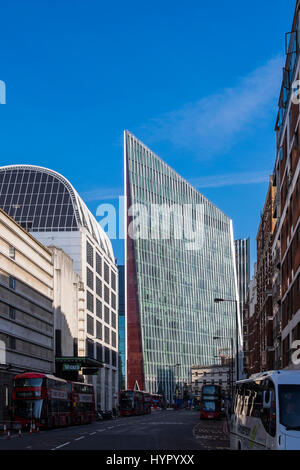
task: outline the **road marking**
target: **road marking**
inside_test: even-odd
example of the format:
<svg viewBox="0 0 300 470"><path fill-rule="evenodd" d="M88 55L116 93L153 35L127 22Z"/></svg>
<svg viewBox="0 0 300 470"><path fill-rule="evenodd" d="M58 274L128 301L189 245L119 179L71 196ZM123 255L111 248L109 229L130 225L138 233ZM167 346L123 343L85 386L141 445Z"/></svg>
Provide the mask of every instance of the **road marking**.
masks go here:
<svg viewBox="0 0 300 470"><path fill-rule="evenodd" d="M85 436L81 436L81 437L75 439L75 441L77 441L85 438Z"/></svg>
<svg viewBox="0 0 300 470"><path fill-rule="evenodd" d="M106 429L113 429L115 427L113 426L109 427Z"/></svg>
<svg viewBox="0 0 300 470"><path fill-rule="evenodd" d="M99 429L101 430L97 430L97 432L103 432L107 429Z"/></svg>
<svg viewBox="0 0 300 470"><path fill-rule="evenodd" d="M95 432L93 432L89 434L91 436L97 433Z"/></svg>
<svg viewBox="0 0 300 470"><path fill-rule="evenodd" d="M65 443L56 447L50 450L55 450L65 446L69 444L70 444L70 442L66 442L68 443Z"/></svg>

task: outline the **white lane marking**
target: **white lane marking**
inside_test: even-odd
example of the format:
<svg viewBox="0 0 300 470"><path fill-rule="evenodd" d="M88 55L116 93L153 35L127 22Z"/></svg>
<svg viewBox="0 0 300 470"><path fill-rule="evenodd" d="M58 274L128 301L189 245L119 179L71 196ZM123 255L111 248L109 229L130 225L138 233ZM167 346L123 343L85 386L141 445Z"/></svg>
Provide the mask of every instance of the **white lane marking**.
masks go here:
<svg viewBox="0 0 300 470"><path fill-rule="evenodd" d="M81 437L75 439L75 441L77 441L85 438L85 436L81 436Z"/></svg>
<svg viewBox="0 0 300 470"><path fill-rule="evenodd" d="M70 444L70 442L66 442L68 443L65 443L56 447L50 450L55 450L65 446L69 444Z"/></svg>
<svg viewBox="0 0 300 470"><path fill-rule="evenodd" d="M101 429L96 432L103 432L107 429Z"/></svg>
<svg viewBox="0 0 300 470"><path fill-rule="evenodd" d="M106 429L113 429L115 427L113 426L109 427Z"/></svg>
<svg viewBox="0 0 300 470"><path fill-rule="evenodd" d="M93 432L89 434L91 436L97 433L95 432Z"/></svg>

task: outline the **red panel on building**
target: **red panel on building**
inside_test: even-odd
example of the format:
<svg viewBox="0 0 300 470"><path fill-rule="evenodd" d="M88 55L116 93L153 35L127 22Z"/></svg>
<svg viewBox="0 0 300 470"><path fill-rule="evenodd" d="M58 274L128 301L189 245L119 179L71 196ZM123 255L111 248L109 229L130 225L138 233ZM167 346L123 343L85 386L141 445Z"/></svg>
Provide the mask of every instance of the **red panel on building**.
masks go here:
<svg viewBox="0 0 300 470"><path fill-rule="evenodd" d="M144 376L143 355L142 341L141 326L138 297L138 289L135 258L134 249L134 240L128 236L126 241L127 247L126 273L127 277L127 389L133 389L137 380L140 390L145 390ZM131 206L131 202L130 185L128 179L128 163L126 160L127 184L127 208ZM127 228L132 219L127 216Z"/></svg>

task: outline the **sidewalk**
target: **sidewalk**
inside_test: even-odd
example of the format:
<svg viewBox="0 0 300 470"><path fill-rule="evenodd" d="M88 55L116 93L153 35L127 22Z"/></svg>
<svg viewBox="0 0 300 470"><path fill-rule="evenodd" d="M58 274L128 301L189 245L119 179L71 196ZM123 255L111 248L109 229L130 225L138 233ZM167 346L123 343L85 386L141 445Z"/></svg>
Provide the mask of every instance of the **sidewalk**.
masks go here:
<svg viewBox="0 0 300 470"><path fill-rule="evenodd" d="M225 418L220 421L216 420L201 420L194 428L193 432L195 437L203 448L210 450L224 450L230 448L229 434L227 420Z"/></svg>

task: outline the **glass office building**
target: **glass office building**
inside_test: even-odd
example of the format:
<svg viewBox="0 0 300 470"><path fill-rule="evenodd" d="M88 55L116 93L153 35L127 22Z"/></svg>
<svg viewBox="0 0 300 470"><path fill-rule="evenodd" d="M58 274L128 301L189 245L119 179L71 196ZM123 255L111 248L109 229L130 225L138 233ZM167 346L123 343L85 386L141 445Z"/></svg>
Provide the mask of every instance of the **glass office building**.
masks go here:
<svg viewBox="0 0 300 470"><path fill-rule="evenodd" d="M240 305L240 309L242 313L243 307L247 299L248 290L250 279L250 238L245 239L241 239L235 240L235 248L236 262L237 276L239 295Z"/></svg>
<svg viewBox="0 0 300 470"><path fill-rule="evenodd" d="M127 327L127 387L132 388L137 383L139 387L153 393L164 392L166 397L172 400L175 388L191 382L191 365L205 366L220 363L220 351L231 347L231 338L236 339L235 302L216 304L214 298L238 300L232 221L133 135L125 130L124 137L125 185L127 228L125 248L125 303ZM157 210L175 208L170 227L161 223L168 218L165 213L157 218ZM200 243L190 243L193 232ZM239 340L242 341L239 324Z"/></svg>

